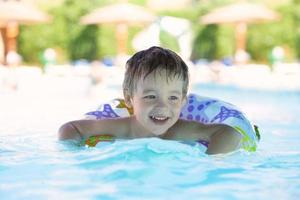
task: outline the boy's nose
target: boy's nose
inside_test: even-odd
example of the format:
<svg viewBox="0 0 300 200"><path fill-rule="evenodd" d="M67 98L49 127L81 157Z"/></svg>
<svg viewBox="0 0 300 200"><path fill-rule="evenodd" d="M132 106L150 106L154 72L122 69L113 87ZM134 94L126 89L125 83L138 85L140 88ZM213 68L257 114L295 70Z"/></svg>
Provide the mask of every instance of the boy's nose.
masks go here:
<svg viewBox="0 0 300 200"><path fill-rule="evenodd" d="M160 108L166 108L167 107L167 103L162 99L159 99L157 103L157 107Z"/></svg>

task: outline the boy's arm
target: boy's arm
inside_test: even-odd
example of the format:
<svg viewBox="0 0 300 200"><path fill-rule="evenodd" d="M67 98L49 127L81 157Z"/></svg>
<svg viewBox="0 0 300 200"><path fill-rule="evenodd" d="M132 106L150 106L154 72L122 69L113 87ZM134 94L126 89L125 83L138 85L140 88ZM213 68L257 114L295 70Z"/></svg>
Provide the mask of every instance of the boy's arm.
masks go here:
<svg viewBox="0 0 300 200"><path fill-rule="evenodd" d="M231 127L227 127L227 126L222 128L213 134L211 135L210 142L208 148L206 152L208 154L215 154L226 153L231 152L235 150L239 147L242 137L240 133L239 133L234 129Z"/></svg>
<svg viewBox="0 0 300 200"><path fill-rule="evenodd" d="M117 137L123 137L127 131L127 126L126 126L128 119L122 118L123 119L119 118L118 119L114 119L94 120L80 120L69 122L60 127L58 135L59 140L72 139L80 140L89 138L91 136L105 134L109 134L113 135Z"/></svg>
<svg viewBox="0 0 300 200"><path fill-rule="evenodd" d="M83 137L82 133L79 130L76 126L76 121L74 122L69 122L63 125L59 128L58 135L59 140L73 139L77 140L81 140Z"/></svg>

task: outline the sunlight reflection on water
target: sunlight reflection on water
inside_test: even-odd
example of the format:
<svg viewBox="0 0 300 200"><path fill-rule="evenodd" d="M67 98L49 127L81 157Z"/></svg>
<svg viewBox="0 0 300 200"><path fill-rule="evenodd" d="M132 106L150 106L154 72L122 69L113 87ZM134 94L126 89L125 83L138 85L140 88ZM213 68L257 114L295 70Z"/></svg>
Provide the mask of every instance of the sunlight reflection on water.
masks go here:
<svg viewBox="0 0 300 200"><path fill-rule="evenodd" d="M51 85L51 89L40 88L29 92L22 90L16 93L0 94L1 101L0 154L0 193L2 199L47 199L51 198L70 199L197 199L201 198L222 199L267 199L274 196L279 199L294 199L300 195L300 148L298 144L300 127L299 92L272 92L248 91L211 85L194 86L193 91L208 96L216 97L233 103L242 108L252 121L259 125L262 136L257 152L251 153L240 151L224 156L206 156L199 146L188 145L173 141L167 141L154 138L150 139L122 140L109 144L102 144L95 148L87 148L68 142L57 142L56 134L58 127L66 121L81 118L83 114L93 108L97 107L99 100L88 95L90 85L86 79L70 79L68 83L60 85L63 81L56 84ZM109 90L100 92L110 95Z"/></svg>

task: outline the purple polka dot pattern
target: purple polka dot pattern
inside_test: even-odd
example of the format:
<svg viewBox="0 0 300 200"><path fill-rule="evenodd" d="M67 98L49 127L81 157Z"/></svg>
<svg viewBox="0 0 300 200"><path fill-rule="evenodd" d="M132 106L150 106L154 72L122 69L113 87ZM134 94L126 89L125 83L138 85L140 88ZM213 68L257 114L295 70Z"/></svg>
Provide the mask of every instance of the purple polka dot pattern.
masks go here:
<svg viewBox="0 0 300 200"><path fill-rule="evenodd" d="M192 95L188 97L190 98L189 99L188 104L183 108L180 117L182 119L189 120L193 120L204 123L208 122L209 120L208 116L204 113L205 109L215 102L218 102L215 100L197 101L196 98L196 96ZM195 109L196 108L198 109Z"/></svg>
<svg viewBox="0 0 300 200"><path fill-rule="evenodd" d="M191 112L194 110L194 106L193 105L189 105L191 106L188 106L188 111Z"/></svg>
<svg viewBox="0 0 300 200"><path fill-rule="evenodd" d="M204 108L204 104L203 106L202 104L198 106L197 109L198 110L200 111L201 110Z"/></svg>
<svg viewBox="0 0 300 200"><path fill-rule="evenodd" d="M187 117L188 120L193 120L193 115L191 114L190 113Z"/></svg>

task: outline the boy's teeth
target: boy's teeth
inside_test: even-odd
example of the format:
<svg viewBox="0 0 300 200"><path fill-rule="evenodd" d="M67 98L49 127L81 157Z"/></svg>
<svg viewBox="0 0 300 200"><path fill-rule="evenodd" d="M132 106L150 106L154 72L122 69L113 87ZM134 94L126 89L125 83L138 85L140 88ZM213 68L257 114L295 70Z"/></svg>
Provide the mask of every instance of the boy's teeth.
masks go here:
<svg viewBox="0 0 300 200"><path fill-rule="evenodd" d="M156 120L166 120L168 118L166 117L158 117L152 116L150 117Z"/></svg>

